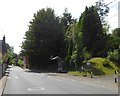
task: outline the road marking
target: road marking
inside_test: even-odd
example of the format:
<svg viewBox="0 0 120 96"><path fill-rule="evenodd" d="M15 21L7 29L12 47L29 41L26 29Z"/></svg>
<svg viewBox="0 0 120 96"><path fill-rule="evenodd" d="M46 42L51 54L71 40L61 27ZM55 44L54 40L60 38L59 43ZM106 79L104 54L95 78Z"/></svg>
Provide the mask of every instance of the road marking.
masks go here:
<svg viewBox="0 0 120 96"><path fill-rule="evenodd" d="M31 91L42 91L46 89L43 87L32 87L34 88L29 88L26 90Z"/></svg>
<svg viewBox="0 0 120 96"><path fill-rule="evenodd" d="M15 76L16 80L18 77L19 76Z"/></svg>
<svg viewBox="0 0 120 96"><path fill-rule="evenodd" d="M7 78L10 79L10 77Z"/></svg>
<svg viewBox="0 0 120 96"><path fill-rule="evenodd" d="M46 76L49 78L53 78L53 76Z"/></svg>

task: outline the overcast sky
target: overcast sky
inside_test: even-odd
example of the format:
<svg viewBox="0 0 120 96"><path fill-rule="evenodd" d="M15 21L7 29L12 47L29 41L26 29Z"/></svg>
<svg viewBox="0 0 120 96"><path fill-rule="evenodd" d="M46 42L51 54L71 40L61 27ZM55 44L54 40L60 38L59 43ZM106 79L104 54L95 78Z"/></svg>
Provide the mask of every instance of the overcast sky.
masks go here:
<svg viewBox="0 0 120 96"><path fill-rule="evenodd" d="M14 51L17 53L19 53L21 49L19 46L20 46L23 40L24 35L28 28L29 22L33 18L33 14L35 13L42 8L50 7L54 9L55 10L55 14L59 16L63 13L65 8L68 8L68 11L71 12L72 16L75 18L79 18L81 13L84 11L85 7L85 6L89 6L94 5L97 0L0 0L0 39L2 39L2 37L5 33L6 39L6 41L9 45L14 47ZM111 2L111 1L115 1L109 5L110 9L110 11L109 16L105 19L110 22L109 23L111 27L111 29L117 28L118 24L118 5L117 5L119 0L104 0L106 3L107 4Z"/></svg>

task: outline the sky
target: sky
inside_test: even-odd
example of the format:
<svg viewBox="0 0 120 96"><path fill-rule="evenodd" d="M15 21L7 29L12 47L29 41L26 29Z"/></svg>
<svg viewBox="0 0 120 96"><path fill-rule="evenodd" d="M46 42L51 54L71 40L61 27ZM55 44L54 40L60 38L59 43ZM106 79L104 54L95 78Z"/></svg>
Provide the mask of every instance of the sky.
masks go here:
<svg viewBox="0 0 120 96"><path fill-rule="evenodd" d="M32 19L33 18L33 14L37 12L39 10L43 8L50 7L54 9L56 15L58 16L62 16L62 12L63 13L65 8L68 8L68 11L71 12L72 16L79 19L81 13L85 10L85 6L89 6L94 5L97 0L0 0L0 40L5 34L6 39L6 43L10 44L9 45L14 47L14 52L18 54L21 50L20 46L24 40L24 38L23 40L26 31L27 31L29 23ZM118 27L118 1L120 0L104 0L106 4L110 3L110 2L114 1L113 3L109 4L110 10L110 11L107 18L106 19L109 23L111 27L110 30L111 30Z"/></svg>

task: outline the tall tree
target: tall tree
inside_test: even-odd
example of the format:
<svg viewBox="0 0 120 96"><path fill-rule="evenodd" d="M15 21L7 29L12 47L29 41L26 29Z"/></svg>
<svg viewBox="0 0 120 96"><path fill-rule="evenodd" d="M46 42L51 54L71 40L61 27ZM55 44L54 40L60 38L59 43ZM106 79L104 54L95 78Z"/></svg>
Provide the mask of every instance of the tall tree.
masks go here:
<svg viewBox="0 0 120 96"><path fill-rule="evenodd" d="M112 60L111 61L115 62L118 67L120 67L120 28L115 28L112 32L112 33L109 37L109 46L107 46L108 52L108 59Z"/></svg>
<svg viewBox="0 0 120 96"><path fill-rule="evenodd" d="M62 23L60 21L59 17L55 16L54 11L54 10L50 8L45 8L47 9L43 9L39 10L35 15L34 13L34 17L30 23L29 28L29 29L26 33L25 41L24 41L22 46L23 52L29 56L29 59L31 63L31 67L32 67L49 68L50 66L50 59L49 59L51 55L55 55L54 56L58 55L62 57L64 54L64 52L62 52L64 48L64 29Z"/></svg>
<svg viewBox="0 0 120 96"><path fill-rule="evenodd" d="M17 54L15 53L14 52L14 48L10 46L8 45L10 44L6 44L7 51L6 58L7 56L6 61L8 64L14 64L15 66L17 58Z"/></svg>
<svg viewBox="0 0 120 96"><path fill-rule="evenodd" d="M70 12L69 13L67 8L65 8L63 15L61 20L66 30L67 30L67 29L71 23L72 21L72 16Z"/></svg>
<svg viewBox="0 0 120 96"><path fill-rule="evenodd" d="M104 52L103 53L104 46L105 48L106 41L104 35L102 26L99 15L97 11L96 7L92 6L93 7L88 7L90 8L86 7L86 8L82 15L81 16L83 17L80 17L79 25L80 31L82 31L83 36L82 34L83 42L83 46L86 47L86 51L88 51L93 57L96 56L102 56Z"/></svg>
<svg viewBox="0 0 120 96"><path fill-rule="evenodd" d="M112 51L119 48L120 40L120 28L117 28L113 30L111 36L110 34L109 46L110 44L109 48L109 52L111 50Z"/></svg>
<svg viewBox="0 0 120 96"><path fill-rule="evenodd" d="M105 17L108 16L109 10L108 4L106 4L105 5L104 0L98 0L98 2L96 2L96 5L97 11L100 17L100 19L103 25L105 22Z"/></svg>
<svg viewBox="0 0 120 96"><path fill-rule="evenodd" d="M64 31L65 45L65 51L64 51L66 59L66 63L69 63L70 57L72 53L72 49L73 43L71 39L71 35L70 37L71 32L69 32L70 27L73 20L72 21L72 16L70 12L69 13L67 8L65 8L63 15L61 18L61 21L64 27ZM69 33L70 33L70 34L69 35Z"/></svg>

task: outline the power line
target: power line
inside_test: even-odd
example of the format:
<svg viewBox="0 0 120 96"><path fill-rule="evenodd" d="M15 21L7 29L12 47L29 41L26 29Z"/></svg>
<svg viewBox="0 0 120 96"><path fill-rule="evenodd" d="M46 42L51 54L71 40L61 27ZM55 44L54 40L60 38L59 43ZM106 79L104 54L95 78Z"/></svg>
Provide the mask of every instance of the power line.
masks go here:
<svg viewBox="0 0 120 96"><path fill-rule="evenodd" d="M113 5L115 6L110 7L110 9L115 7L119 7L115 5L119 5L117 4Z"/></svg>
<svg viewBox="0 0 120 96"><path fill-rule="evenodd" d="M107 5L107 6L111 4L117 0L114 0L109 3L105 5Z"/></svg>
<svg viewBox="0 0 120 96"><path fill-rule="evenodd" d="M106 19L107 20L108 20L118 15L119 14L120 14L120 13L119 13L116 14Z"/></svg>
<svg viewBox="0 0 120 96"><path fill-rule="evenodd" d="M117 0L114 0L109 3L105 5L109 5L116 1ZM86 16L85 18L93 14L94 13L91 13L87 15ZM117 7L115 6L119 4L117 4L111 7L112 8ZM118 0L118 2L119 2L119 1Z"/></svg>
<svg viewBox="0 0 120 96"><path fill-rule="evenodd" d="M120 14L120 13L118 13L114 15L106 19L106 20L110 20L111 19L119 14ZM91 26L88 27L91 28L96 26L101 23L96 23L95 25ZM109 5L116 1L117 0L114 0L109 3L106 5ZM91 13L87 15L86 16L85 18L93 14L94 13ZM117 4L113 6L110 8L114 8ZM119 2L119 1L118 0L118 2Z"/></svg>

